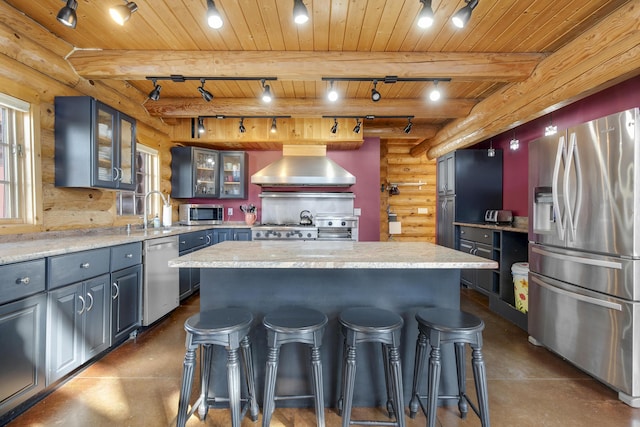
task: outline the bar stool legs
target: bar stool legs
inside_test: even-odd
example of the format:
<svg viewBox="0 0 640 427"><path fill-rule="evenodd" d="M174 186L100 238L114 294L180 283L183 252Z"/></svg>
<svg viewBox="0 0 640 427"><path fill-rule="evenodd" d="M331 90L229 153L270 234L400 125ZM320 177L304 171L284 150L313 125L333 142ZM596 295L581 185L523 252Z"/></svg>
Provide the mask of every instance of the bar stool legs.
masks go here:
<svg viewBox="0 0 640 427"><path fill-rule="evenodd" d="M322 368L320 353L320 347L326 325L328 320L325 314L315 310L299 307L284 307L275 312L267 314L262 321L267 331L268 354L265 372L265 382L263 408L263 427L268 427L275 407L275 400L314 398L317 423L318 427L324 427L325 423L324 410L324 398ZM275 396L275 385L277 376L280 348L285 343L299 343L308 344L310 348L310 359L311 381L314 395Z"/></svg>
<svg viewBox="0 0 640 427"><path fill-rule="evenodd" d="M247 403L252 420L257 421L259 410L255 396L255 385L253 365L251 350L248 334L253 320L252 314L244 310L232 308L227 308L202 312L190 317L185 323L186 337L186 351L183 366L183 371L177 418L177 427L184 427L187 419L197 408L201 419L205 419L208 411L210 399L208 394L208 390L213 354L213 345L225 346L227 353L227 373L229 398L220 400L228 400L231 414L231 426L240 427L243 411L241 407L241 386L240 363L239 359L243 359L248 392ZM188 411L189 401L193 381L196 351L200 345L202 349L202 360L201 395L191 411Z"/></svg>
<svg viewBox="0 0 640 427"><path fill-rule="evenodd" d="M412 393L412 397L409 405L410 417L414 418L420 407L427 417L427 427L435 427L437 405L438 399L457 399L461 418L466 418L469 404L480 419L482 427L490 427L488 404L488 394L484 361L482 353L482 331L484 327L482 320L473 315L456 310L440 309L423 309L416 314L419 332L416 348ZM439 390L441 367L441 346L445 343L454 343L458 385L458 393L453 396L447 396L439 395ZM469 344L472 349L472 365L478 404L477 409L466 394L465 351L465 344ZM419 396L420 382L425 361L427 342L431 347L428 368L428 376L427 395ZM422 399L426 399L426 408L423 404Z"/></svg>
<svg viewBox="0 0 640 427"><path fill-rule="evenodd" d="M339 319L344 337L344 353L341 396L338 402L338 411L342 417L342 426L347 427L352 424L371 425L388 425L401 427L405 426L402 376L399 352L400 334L403 323L402 317L390 311L374 308L351 308L342 312ZM351 418L356 375L356 350L357 344L363 342L381 342L382 348L387 396L387 407L390 418L396 418L394 422L381 422L365 420L352 420Z"/></svg>

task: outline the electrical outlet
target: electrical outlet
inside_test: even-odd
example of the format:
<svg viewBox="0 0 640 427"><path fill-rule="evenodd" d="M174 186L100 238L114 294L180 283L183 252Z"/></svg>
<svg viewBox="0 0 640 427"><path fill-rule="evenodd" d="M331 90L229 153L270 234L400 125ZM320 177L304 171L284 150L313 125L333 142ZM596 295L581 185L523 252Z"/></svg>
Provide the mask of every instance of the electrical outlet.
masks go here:
<svg viewBox="0 0 640 427"><path fill-rule="evenodd" d="M419 207L418 210L418 214L428 214L429 212L428 213L428 208L424 207Z"/></svg>
<svg viewBox="0 0 640 427"><path fill-rule="evenodd" d="M354 208L353 214L355 215L353 216L361 216L361 208Z"/></svg>
<svg viewBox="0 0 640 427"><path fill-rule="evenodd" d="M233 215L233 209L232 207L228 207L227 212L227 216L230 217Z"/></svg>

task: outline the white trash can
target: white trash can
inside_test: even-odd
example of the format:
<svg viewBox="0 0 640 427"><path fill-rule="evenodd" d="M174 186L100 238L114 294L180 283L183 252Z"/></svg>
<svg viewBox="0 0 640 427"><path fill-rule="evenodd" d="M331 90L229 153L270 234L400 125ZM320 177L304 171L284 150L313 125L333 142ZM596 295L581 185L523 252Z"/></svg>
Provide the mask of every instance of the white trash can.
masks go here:
<svg viewBox="0 0 640 427"><path fill-rule="evenodd" d="M526 262L513 263L511 270L513 278L515 302L516 309L523 313L528 313L528 280L529 264Z"/></svg>

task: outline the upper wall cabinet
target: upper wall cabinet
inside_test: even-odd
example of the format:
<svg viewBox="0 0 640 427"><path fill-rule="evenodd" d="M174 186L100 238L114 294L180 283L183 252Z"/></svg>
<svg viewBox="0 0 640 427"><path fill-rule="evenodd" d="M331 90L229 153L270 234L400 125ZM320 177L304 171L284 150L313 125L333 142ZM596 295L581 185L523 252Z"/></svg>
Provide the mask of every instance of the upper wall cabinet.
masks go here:
<svg viewBox="0 0 640 427"><path fill-rule="evenodd" d="M245 199L247 195L248 172L246 151L220 151L191 147L174 147L171 149L172 159L171 165L172 171L172 188L171 197L176 198L209 198L232 199Z"/></svg>
<svg viewBox="0 0 640 427"><path fill-rule="evenodd" d="M135 190L135 182L134 167L136 124L134 119L90 97L80 96L76 97L55 97L55 185L63 187L93 187L111 189Z"/></svg>
<svg viewBox="0 0 640 427"><path fill-rule="evenodd" d="M219 151L220 159L220 168L221 172L220 179L220 192L219 197L226 199L245 199L247 195L248 169L247 166L247 153L242 151Z"/></svg>
<svg viewBox="0 0 640 427"><path fill-rule="evenodd" d="M219 174L219 158L218 151L191 147L174 147L171 149L172 159L171 163L172 175L172 187L171 196L174 198L217 198L219 195L219 188L218 184Z"/></svg>

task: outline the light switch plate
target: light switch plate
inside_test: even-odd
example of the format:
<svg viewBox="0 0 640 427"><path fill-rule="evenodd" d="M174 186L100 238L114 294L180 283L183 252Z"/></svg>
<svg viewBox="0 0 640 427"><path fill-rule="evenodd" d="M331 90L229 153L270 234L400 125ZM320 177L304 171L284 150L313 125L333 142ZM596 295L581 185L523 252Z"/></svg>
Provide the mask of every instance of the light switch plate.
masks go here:
<svg viewBox="0 0 640 427"><path fill-rule="evenodd" d="M426 207L419 207L418 210L418 214L428 214L428 208Z"/></svg>
<svg viewBox="0 0 640 427"><path fill-rule="evenodd" d="M361 216L361 208L354 208L353 212L354 216Z"/></svg>
<svg viewBox="0 0 640 427"><path fill-rule="evenodd" d="M227 212L227 216L229 217L233 215L233 209L232 207L228 207Z"/></svg>

